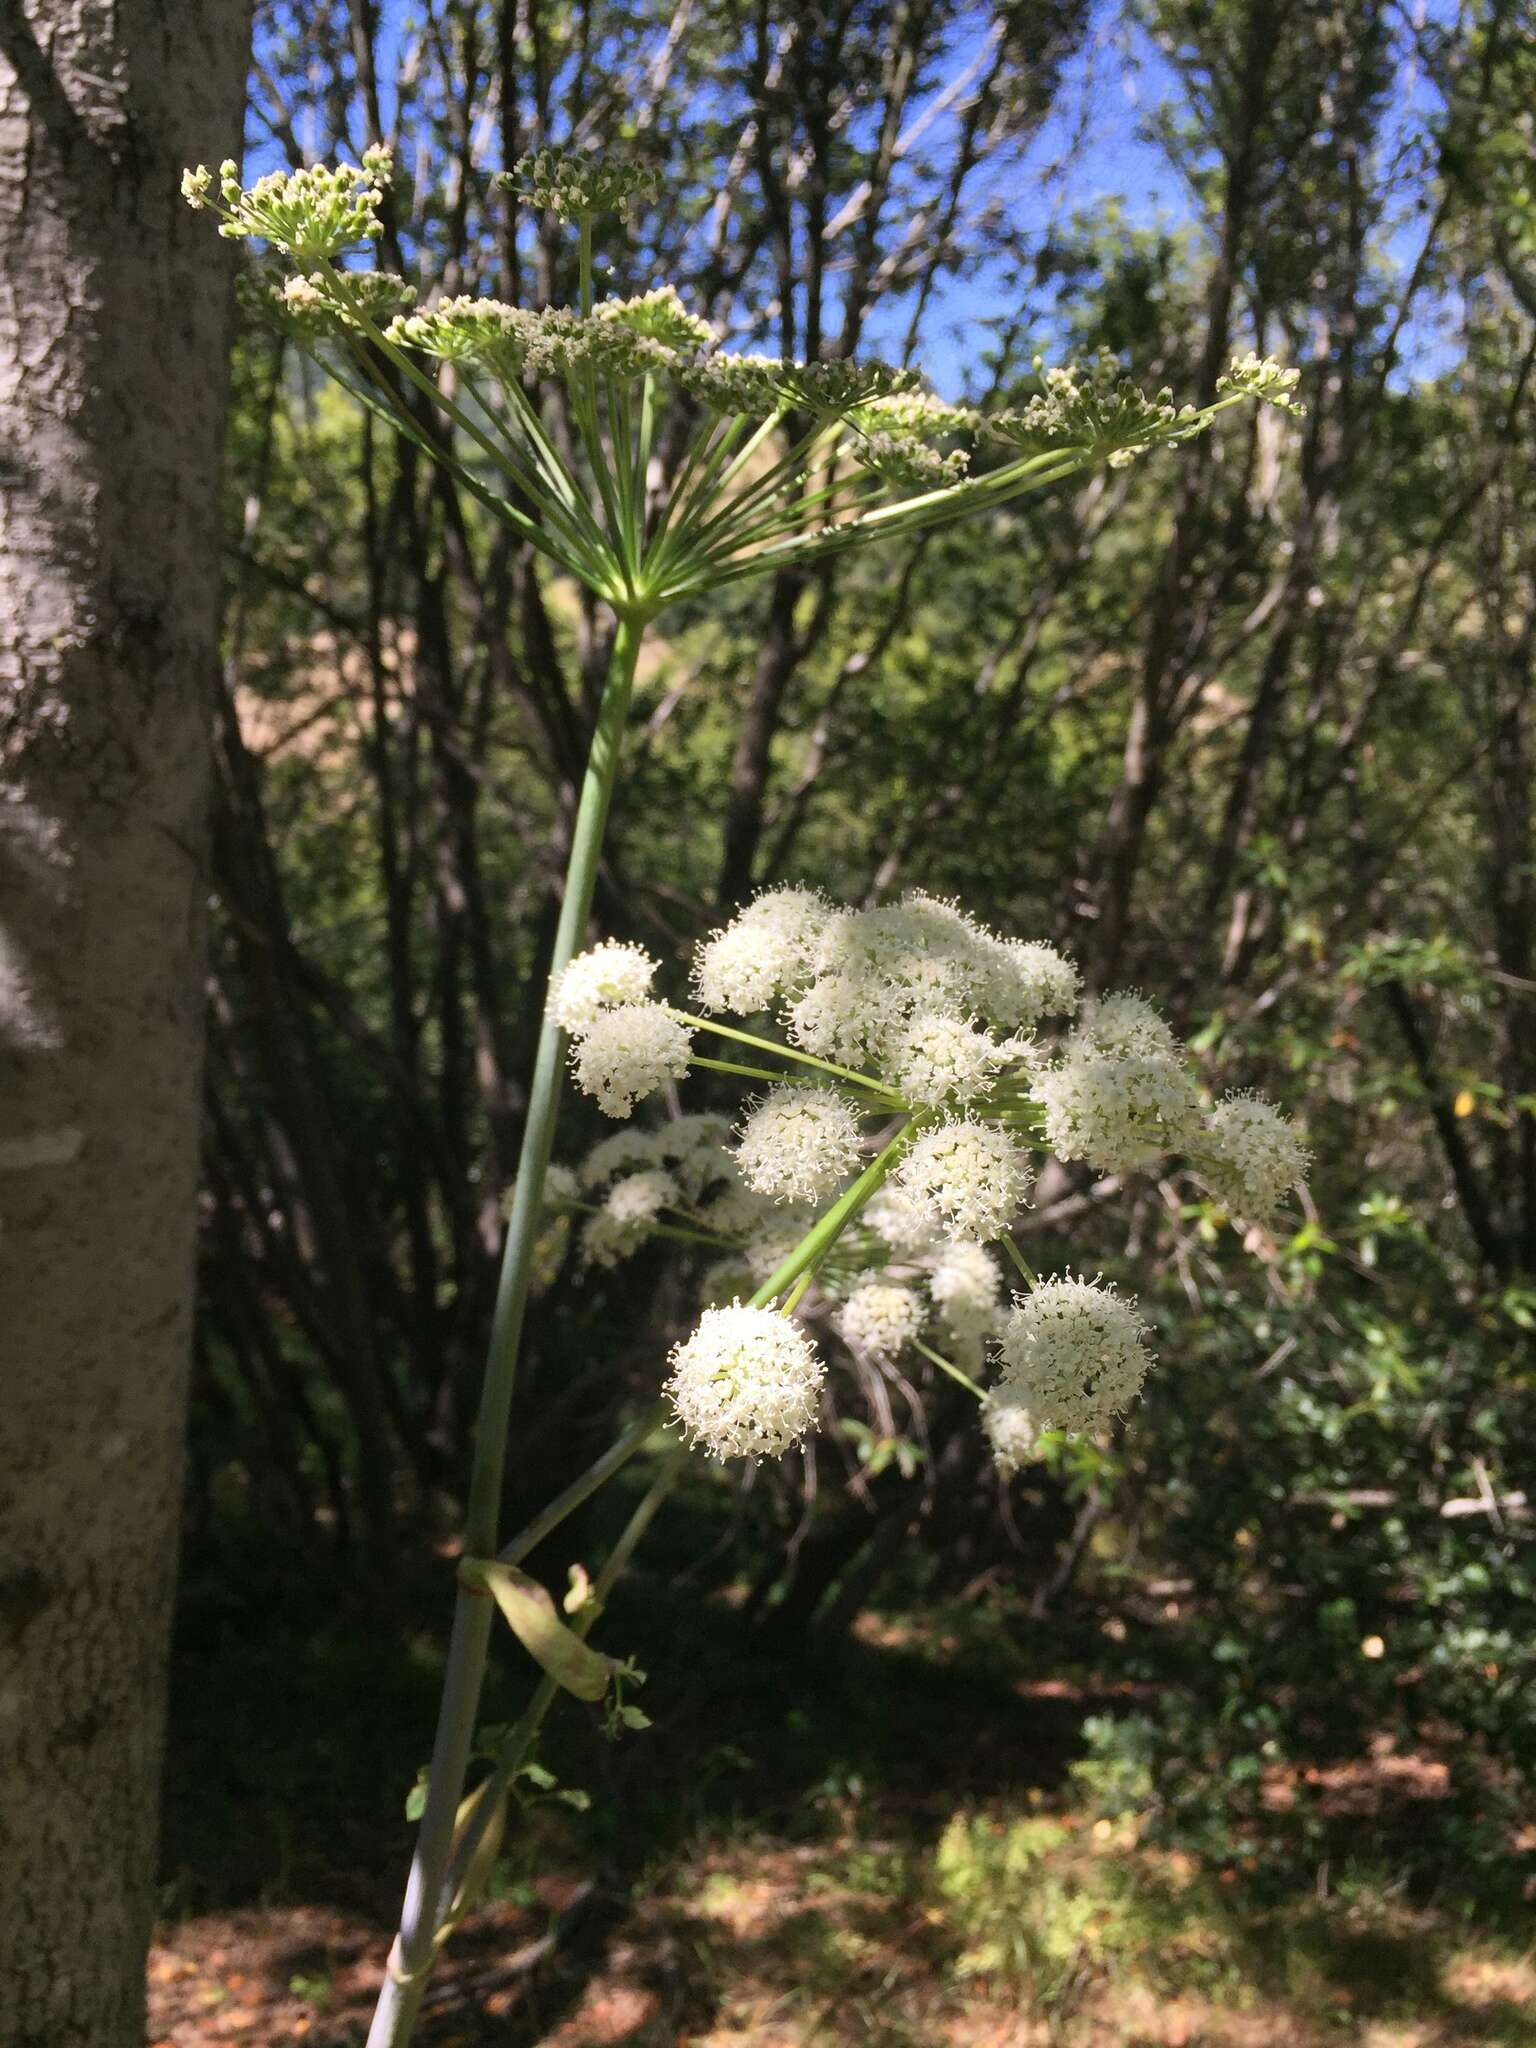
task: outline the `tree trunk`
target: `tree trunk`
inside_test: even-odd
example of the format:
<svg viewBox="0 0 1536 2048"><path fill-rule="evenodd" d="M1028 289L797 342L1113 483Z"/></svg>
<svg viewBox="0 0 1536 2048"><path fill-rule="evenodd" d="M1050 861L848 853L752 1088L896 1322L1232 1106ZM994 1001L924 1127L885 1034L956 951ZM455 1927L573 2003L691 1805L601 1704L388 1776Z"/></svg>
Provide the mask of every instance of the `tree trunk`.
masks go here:
<svg viewBox="0 0 1536 2048"><path fill-rule="evenodd" d="M0 1047L0 2005L7 2048L140 2048L188 1364L196 1194L210 685L215 670L228 251L178 195L182 165L236 149L248 21L237 0L0 0Z"/></svg>

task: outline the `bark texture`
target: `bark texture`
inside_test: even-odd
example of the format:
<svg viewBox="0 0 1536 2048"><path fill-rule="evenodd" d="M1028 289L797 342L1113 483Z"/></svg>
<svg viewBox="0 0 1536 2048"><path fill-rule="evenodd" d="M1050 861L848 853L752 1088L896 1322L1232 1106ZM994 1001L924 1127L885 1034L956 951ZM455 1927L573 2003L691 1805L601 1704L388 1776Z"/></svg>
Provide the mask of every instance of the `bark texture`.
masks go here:
<svg viewBox="0 0 1536 2048"><path fill-rule="evenodd" d="M216 664L220 452L226 352L227 246L178 196L182 165L229 154L236 143L249 22L239 0L0 0L0 2034L9 2048L140 2048L187 1375L197 1176L210 688Z"/></svg>

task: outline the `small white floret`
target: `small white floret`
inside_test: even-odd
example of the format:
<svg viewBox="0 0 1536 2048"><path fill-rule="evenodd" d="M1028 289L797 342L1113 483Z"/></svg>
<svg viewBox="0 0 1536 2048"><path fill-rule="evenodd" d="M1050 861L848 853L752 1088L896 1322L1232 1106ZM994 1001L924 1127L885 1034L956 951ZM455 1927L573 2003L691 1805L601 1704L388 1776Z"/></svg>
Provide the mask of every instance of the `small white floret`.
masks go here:
<svg viewBox="0 0 1536 2048"><path fill-rule="evenodd" d="M892 1034L885 1051L886 1069L908 1104L935 1109L950 1101L967 1102L987 1092L1007 1055L995 1041L958 1015L923 1010Z"/></svg>
<svg viewBox="0 0 1536 2048"><path fill-rule="evenodd" d="M1258 1095L1237 1093L1225 1097L1210 1114L1203 1138L1196 1148L1201 1171L1220 1203L1246 1222L1264 1225L1273 1221L1285 1197L1304 1180L1310 1161L1310 1152L1293 1125L1276 1106Z"/></svg>
<svg viewBox="0 0 1536 2048"><path fill-rule="evenodd" d="M1045 1135L1057 1155L1064 1160L1081 1159L1104 1173L1121 1173L1134 1170L1188 1144L1200 1127L1200 1102L1194 1078L1176 1055L1162 1051L1103 1052L1085 1041L1075 1041L1060 1062L1037 1073L1034 1087L1045 1112Z"/></svg>
<svg viewBox="0 0 1536 2048"><path fill-rule="evenodd" d="M981 1423L992 1449L994 1465L1001 1476L1007 1479L1037 1459L1040 1431L1029 1408L1016 1387L1005 1382L988 1391L981 1408Z"/></svg>
<svg viewBox="0 0 1536 2048"><path fill-rule="evenodd" d="M810 962L830 913L822 899L811 890L785 888L765 892L720 931L701 942L695 954L694 984L701 1007L712 1013L756 1014L799 988L807 978Z"/></svg>
<svg viewBox="0 0 1536 2048"><path fill-rule="evenodd" d="M929 1291L943 1326L969 1349L994 1330L1002 1297L1003 1276L994 1257L979 1242L957 1241L945 1244L934 1259L928 1273Z"/></svg>
<svg viewBox="0 0 1536 2048"><path fill-rule="evenodd" d="M691 1440L703 1444L713 1457L778 1455L802 1438L815 1424L826 1369L800 1325L773 1310L737 1304L706 1309L692 1335L674 1348L666 1389L678 1421Z"/></svg>
<svg viewBox="0 0 1536 2048"><path fill-rule="evenodd" d="M1045 1018L1070 1015L1076 1010L1080 997L1080 975L1074 963L1047 943L1012 939L990 940L987 983L983 1003L986 1014L999 1025L1011 1031L1028 1030Z"/></svg>
<svg viewBox="0 0 1536 2048"><path fill-rule="evenodd" d="M842 1305L837 1318L839 1331L852 1350L871 1361L892 1361L921 1330L924 1309L920 1297L911 1289L878 1275L870 1275L859 1282Z"/></svg>

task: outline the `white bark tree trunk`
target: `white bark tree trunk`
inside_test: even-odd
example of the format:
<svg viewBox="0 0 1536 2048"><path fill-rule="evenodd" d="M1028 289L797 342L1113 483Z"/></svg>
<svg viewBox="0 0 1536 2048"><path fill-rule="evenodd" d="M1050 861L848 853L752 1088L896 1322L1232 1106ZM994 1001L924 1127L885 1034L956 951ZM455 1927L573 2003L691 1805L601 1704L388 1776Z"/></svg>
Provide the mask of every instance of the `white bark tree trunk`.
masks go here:
<svg viewBox="0 0 1536 2048"><path fill-rule="evenodd" d="M141 2048L170 1608L173 1591L192 1291L199 1113L209 687L216 660L220 453L225 376L227 248L178 195L183 164L236 153L248 28L244 0L0 0L0 2036L9 2048Z"/></svg>

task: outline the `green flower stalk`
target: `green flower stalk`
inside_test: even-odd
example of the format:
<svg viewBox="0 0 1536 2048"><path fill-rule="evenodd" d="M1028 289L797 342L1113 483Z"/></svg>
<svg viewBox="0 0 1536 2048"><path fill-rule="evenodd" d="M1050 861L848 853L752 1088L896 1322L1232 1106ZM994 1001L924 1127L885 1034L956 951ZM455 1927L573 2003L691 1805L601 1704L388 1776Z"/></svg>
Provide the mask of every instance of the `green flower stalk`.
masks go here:
<svg viewBox="0 0 1536 2048"><path fill-rule="evenodd" d="M1088 469L1189 439L1229 406L1254 398L1291 408L1296 373L1253 358L1234 364L1213 405L1197 410L1144 394L1106 358L1084 371L1049 371L1024 410L988 417L940 402L910 369L847 359L801 363L726 351L668 283L629 299L594 300L594 222L646 196L650 178L636 166L546 148L503 177L525 203L573 222L580 246L578 303L534 310L474 296L444 299L415 310L403 281L358 266L358 256L380 233L379 205L391 172L387 151L369 150L361 165L271 173L246 188L234 163L188 171L182 188L190 206L217 214L222 235L265 245L278 275L247 292L364 407L404 435L558 572L572 576L612 611L614 635L574 829L550 974L559 978L584 940L643 634L665 607L750 576L813 567L836 553L985 511ZM396 2048L408 2039L437 1947L462 1895L465 1779L495 1604L480 1586L460 1586L416 1858L369 2048ZM464 1536L465 1558L495 1557L508 1421L568 1038L561 1017L549 1014L540 1039L512 1199L476 1432ZM758 1291L758 1307L811 1271L889 1172L945 1092L944 1065L967 1058L964 1034L912 1051L923 1075L860 1076L844 1059L835 1004L805 1020L790 1061L860 1085L860 1111L910 1100L915 1116ZM693 1019L600 1009L577 1043L606 1108L628 1111L627 1075L687 1065ZM427 435L413 396L434 408L441 431ZM563 404L569 439L550 425L555 402ZM682 456L665 470L661 453L682 443Z"/></svg>

